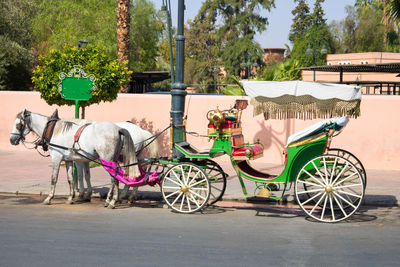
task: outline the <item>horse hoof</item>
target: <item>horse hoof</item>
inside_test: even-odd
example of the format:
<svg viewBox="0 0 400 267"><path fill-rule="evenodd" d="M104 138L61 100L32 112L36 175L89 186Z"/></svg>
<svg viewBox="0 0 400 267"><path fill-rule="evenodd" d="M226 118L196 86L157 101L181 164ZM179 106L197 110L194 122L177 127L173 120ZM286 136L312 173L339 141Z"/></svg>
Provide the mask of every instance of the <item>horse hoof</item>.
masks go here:
<svg viewBox="0 0 400 267"><path fill-rule="evenodd" d="M107 207L109 206L110 202L110 200L106 199L105 202L104 206Z"/></svg>
<svg viewBox="0 0 400 267"><path fill-rule="evenodd" d="M66 203L70 205L74 204L74 201L72 199L68 199Z"/></svg>
<svg viewBox="0 0 400 267"><path fill-rule="evenodd" d="M107 208L110 209L115 209L115 205L110 203Z"/></svg>
<svg viewBox="0 0 400 267"><path fill-rule="evenodd" d="M42 203L46 205L50 205L51 204L51 200L46 198Z"/></svg>

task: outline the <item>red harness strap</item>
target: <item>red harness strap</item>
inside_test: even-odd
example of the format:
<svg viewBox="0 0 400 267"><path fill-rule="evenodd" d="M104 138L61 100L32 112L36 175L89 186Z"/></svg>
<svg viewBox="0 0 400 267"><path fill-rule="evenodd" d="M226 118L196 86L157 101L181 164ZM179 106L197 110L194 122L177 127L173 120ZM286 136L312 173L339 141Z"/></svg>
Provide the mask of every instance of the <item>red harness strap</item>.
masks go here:
<svg viewBox="0 0 400 267"><path fill-rule="evenodd" d="M78 142L81 135L84 129L92 123L88 123L83 125L77 130L77 131L74 136L74 142L76 143Z"/></svg>

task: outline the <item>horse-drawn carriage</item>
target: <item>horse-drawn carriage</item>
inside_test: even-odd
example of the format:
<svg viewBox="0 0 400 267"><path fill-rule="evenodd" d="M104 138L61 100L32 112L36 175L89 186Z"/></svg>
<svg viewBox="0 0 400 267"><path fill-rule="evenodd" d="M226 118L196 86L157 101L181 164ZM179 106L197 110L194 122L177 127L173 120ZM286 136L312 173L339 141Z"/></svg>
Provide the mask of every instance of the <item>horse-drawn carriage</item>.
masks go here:
<svg viewBox="0 0 400 267"><path fill-rule="evenodd" d="M207 137L214 142L211 150L200 152L185 140L170 143L178 156L170 157L146 158L137 165L133 145L126 141L130 139L129 134L115 126L104 123L95 124L84 130L87 125L81 126L69 133L70 137L63 141L60 132L67 131L68 127L73 128L71 122L66 122L57 128L57 135L52 137L46 142L57 161L85 161L98 159L115 180L134 187L159 184L163 198L170 208L179 213L191 213L201 210L222 199L227 183L227 175L219 165L211 159L224 155L228 155L242 187L244 195L261 197L278 200L283 197L289 184L294 186L294 192L297 202L306 214L317 220L327 222L335 222L346 219L356 212L363 200L366 181L366 174L361 162L353 155L345 150L329 148L332 138L341 132L348 122L347 116L326 119L290 136L284 149L285 157L285 167L280 175L273 175L256 170L251 166L250 162L263 156L264 146L259 142L246 144L241 122L242 114L248 104L247 99L238 99L233 108L223 110L215 109L208 111ZM256 113L264 113L265 117L278 113L283 117L316 116L321 111L306 105L315 105L318 92L306 104L304 99L299 110L299 101L285 102L283 108L276 105L276 98L292 96L302 99L302 91L305 87L334 92L334 98L328 98L331 104L329 113L324 109L324 116L335 113L348 114L357 116L361 97L360 88L356 87L327 84L304 83L286 84L280 90L280 96L266 97L275 94L269 90L262 90L268 93L260 94L260 83L244 83L248 95L253 96L252 101ZM13 145L31 131L35 131L39 136L44 136L52 119L25 111L18 115L11 138ZM247 192L243 178L255 182L255 189L253 195ZM112 150L106 149L103 153L99 145L105 141L115 144ZM115 153L123 155L125 159L122 167L116 160ZM125 150L121 152L118 146L121 135L124 136ZM75 132L84 133L89 131L93 134L79 140ZM96 135L96 127L99 133L114 132L106 137ZM149 167L145 172L139 165L144 163ZM269 88L270 83L262 83L261 89ZM171 136L178 129L171 124ZM273 83L275 89L283 83ZM53 188L55 172L58 176L58 168L53 173ZM291 89L291 85L296 87L295 93ZM67 164L68 173L72 165Z"/></svg>
<svg viewBox="0 0 400 267"><path fill-rule="evenodd" d="M214 109L208 112L207 137L213 141L213 147L207 152L200 152L186 141L186 129L184 109L186 92L186 86L183 82L184 52L183 23L184 0L178 0L178 11L176 76L171 92L171 147L173 151L172 157L162 157L148 158L140 162L150 166L145 171L138 166L133 142L128 130L122 129L113 123L105 122L94 123L85 127L63 120L53 123L54 119L24 110L18 114L10 139L12 144L17 145L29 132L34 131L40 138L38 145L48 145L53 162L52 185L50 193L44 202L48 204L53 197L61 160L66 162L70 192L69 201L74 197L74 187L72 183L72 161L86 164L91 160L99 160L111 175L114 189L109 191L108 201L113 194L113 200L109 203L113 206L118 199L117 180L130 186L153 185L159 184L164 201L174 210L181 213L192 213L203 209L221 199L226 189L226 174L213 158L224 155L228 155L235 170L245 195L252 195L247 193L243 179L247 179L254 182L256 187L253 195L274 199L281 199L289 184L293 184L297 202L307 215L324 222L336 222L348 218L357 211L363 199L366 181L366 173L360 161L352 154L344 150L330 148L331 139L343 130L348 121L347 117L329 118L333 116L358 116L361 97L361 88L329 84L273 83L251 82L243 83L247 94L252 98L255 114L263 113L266 118L312 118L323 117L327 119L289 137L285 149L285 167L281 175L272 175L255 170L249 162L263 156L264 146L259 142L246 144L241 125L241 114L247 106L247 100L239 99L233 108L224 110ZM279 195L274 191L280 188L276 185L283 185ZM123 158L121 167L119 160Z"/></svg>

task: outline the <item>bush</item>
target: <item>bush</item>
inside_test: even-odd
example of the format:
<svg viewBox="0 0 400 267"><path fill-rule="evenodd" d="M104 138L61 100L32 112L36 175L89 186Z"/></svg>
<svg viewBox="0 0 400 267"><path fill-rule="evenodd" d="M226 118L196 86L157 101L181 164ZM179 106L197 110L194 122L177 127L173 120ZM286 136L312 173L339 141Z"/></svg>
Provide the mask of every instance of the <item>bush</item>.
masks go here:
<svg viewBox="0 0 400 267"><path fill-rule="evenodd" d="M41 64L34 70L32 80L36 89L40 91L42 97L48 104L67 105L74 105L74 101L66 100L62 99L57 87L60 81L59 76L60 72L68 73L75 65L80 65L87 75L93 74L96 78L96 91L93 91L92 98L86 102L80 102L80 106L88 106L94 103L98 103L102 101L112 101L117 98L117 94L120 88L129 82L132 72L127 69L127 64L120 64L117 60L112 58L106 54L106 50L102 47L89 45L79 50L72 46L66 46L61 50L51 50L49 55L39 57Z"/></svg>

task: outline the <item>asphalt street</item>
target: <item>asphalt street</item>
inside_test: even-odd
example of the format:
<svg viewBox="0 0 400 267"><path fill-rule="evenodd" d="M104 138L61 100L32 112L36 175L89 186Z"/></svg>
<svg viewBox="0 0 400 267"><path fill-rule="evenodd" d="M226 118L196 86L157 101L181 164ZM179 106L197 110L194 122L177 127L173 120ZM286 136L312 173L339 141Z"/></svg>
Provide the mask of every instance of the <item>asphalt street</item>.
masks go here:
<svg viewBox="0 0 400 267"><path fill-rule="evenodd" d="M146 201L138 202L133 205L123 204L113 211L103 207L103 202L95 199L90 203L67 205L62 197L56 198L51 206L39 204L43 197L36 195L0 195L0 266L194 266L386 266L398 266L400 241L400 210L398 206L384 207L365 206L348 221L334 224L319 223L311 221L289 205L283 206L273 205L270 209L221 207L209 208L202 213L186 215L172 212L156 201Z"/></svg>

